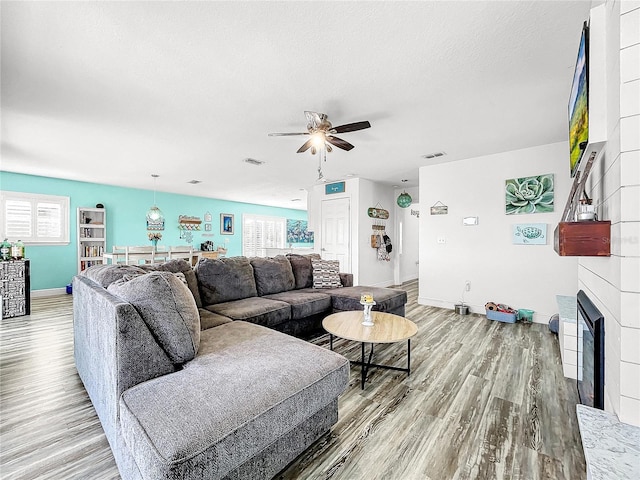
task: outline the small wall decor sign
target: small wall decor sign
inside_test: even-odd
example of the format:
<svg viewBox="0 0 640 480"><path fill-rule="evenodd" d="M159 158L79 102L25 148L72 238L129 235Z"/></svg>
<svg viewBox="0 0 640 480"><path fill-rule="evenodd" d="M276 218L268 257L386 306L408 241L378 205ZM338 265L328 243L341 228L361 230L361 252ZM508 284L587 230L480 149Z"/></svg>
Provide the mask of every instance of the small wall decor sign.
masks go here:
<svg viewBox="0 0 640 480"><path fill-rule="evenodd" d="M343 181L344 182L339 182L328 184L325 185L325 193L326 195L339 193L344 193L345 191L345 182Z"/></svg>
<svg viewBox="0 0 640 480"><path fill-rule="evenodd" d="M431 207L430 208L430 214L433 215L444 215L448 214L448 206L444 205L442 202L438 201Z"/></svg>
<svg viewBox="0 0 640 480"><path fill-rule="evenodd" d="M506 214L516 214L545 213L554 211L554 174L545 174L536 176L511 179L506 180L505 185L505 202Z"/></svg>
<svg viewBox="0 0 640 480"><path fill-rule="evenodd" d="M229 214L221 213L220 216L220 222L221 234L226 235L234 235L234 214Z"/></svg>
<svg viewBox="0 0 640 480"><path fill-rule="evenodd" d="M388 210L381 208L374 207L370 207L367 211L368 216L372 218L383 219L387 219L389 218L389 214Z"/></svg>
<svg viewBox="0 0 640 480"><path fill-rule="evenodd" d="M211 213L207 211L204 215L204 222L210 223L211 221L212 223L212 215Z"/></svg>
<svg viewBox="0 0 640 480"><path fill-rule="evenodd" d="M516 224L512 226L512 244L529 245L546 245L547 241L547 224L543 223L530 223L526 224Z"/></svg>
<svg viewBox="0 0 640 480"><path fill-rule="evenodd" d="M212 226L211 223L205 223L205 231L209 232L210 231L212 230Z"/></svg>
<svg viewBox="0 0 640 480"><path fill-rule="evenodd" d="M180 230L199 231L202 221L199 217L195 216L180 215L178 219L179 227Z"/></svg>

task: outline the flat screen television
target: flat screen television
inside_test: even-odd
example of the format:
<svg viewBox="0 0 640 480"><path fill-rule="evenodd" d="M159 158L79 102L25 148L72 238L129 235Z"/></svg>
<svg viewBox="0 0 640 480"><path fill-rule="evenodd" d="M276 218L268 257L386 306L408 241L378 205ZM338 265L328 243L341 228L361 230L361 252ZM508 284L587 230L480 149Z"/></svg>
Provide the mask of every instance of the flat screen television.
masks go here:
<svg viewBox="0 0 640 480"><path fill-rule="evenodd" d="M586 21L584 22L573 79L570 97L568 106L569 124L569 137L570 159L571 176L574 177L578 169L579 164L588 142L589 126L588 103L588 77L589 29Z"/></svg>

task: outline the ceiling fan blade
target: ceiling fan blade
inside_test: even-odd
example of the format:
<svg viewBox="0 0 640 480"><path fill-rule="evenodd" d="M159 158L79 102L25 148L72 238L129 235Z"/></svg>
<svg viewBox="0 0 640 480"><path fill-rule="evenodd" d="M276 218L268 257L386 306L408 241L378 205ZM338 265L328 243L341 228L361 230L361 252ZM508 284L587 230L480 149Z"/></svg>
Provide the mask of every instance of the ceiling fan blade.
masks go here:
<svg viewBox="0 0 640 480"><path fill-rule="evenodd" d="M305 135L309 135L309 132L305 132L303 133L269 133L268 136L294 136Z"/></svg>
<svg viewBox="0 0 640 480"><path fill-rule="evenodd" d="M362 121L358 122L346 124L340 126L334 127L330 130L330 133L342 133L356 131L372 127L368 121Z"/></svg>
<svg viewBox="0 0 640 480"><path fill-rule="evenodd" d="M326 136L326 141L337 147L342 149L348 151L354 148L354 145L351 144L337 137L331 136Z"/></svg>
<svg viewBox="0 0 640 480"><path fill-rule="evenodd" d="M314 141L313 137L312 139L310 139L301 146L297 151L297 153L302 153L309 149L313 145Z"/></svg>

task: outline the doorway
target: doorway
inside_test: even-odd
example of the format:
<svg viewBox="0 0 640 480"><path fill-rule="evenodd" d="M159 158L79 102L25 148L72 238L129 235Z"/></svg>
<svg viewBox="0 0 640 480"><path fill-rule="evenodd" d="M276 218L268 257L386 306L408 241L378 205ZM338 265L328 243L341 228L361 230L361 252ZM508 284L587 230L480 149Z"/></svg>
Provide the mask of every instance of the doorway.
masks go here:
<svg viewBox="0 0 640 480"><path fill-rule="evenodd" d="M351 273L350 226L350 198L347 197L329 200L323 200L321 206L321 255L323 259L332 260L338 260L340 263L340 272Z"/></svg>

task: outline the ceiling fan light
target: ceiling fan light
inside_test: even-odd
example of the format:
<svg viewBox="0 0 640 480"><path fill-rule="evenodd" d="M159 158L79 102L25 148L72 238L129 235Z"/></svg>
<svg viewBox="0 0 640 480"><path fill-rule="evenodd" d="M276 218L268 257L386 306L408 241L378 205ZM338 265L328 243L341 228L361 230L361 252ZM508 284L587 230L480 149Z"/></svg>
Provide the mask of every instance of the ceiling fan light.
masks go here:
<svg viewBox="0 0 640 480"><path fill-rule="evenodd" d="M313 143L316 148L321 148L322 146L325 142L325 138L323 134L321 133L314 133L312 137L313 139Z"/></svg>
<svg viewBox="0 0 640 480"><path fill-rule="evenodd" d="M410 206L412 202L412 198L408 193L404 192L398 196L397 201L398 206L402 208L406 208Z"/></svg>
<svg viewBox="0 0 640 480"><path fill-rule="evenodd" d="M314 155L316 154L317 150L315 146L311 146L311 154Z"/></svg>

